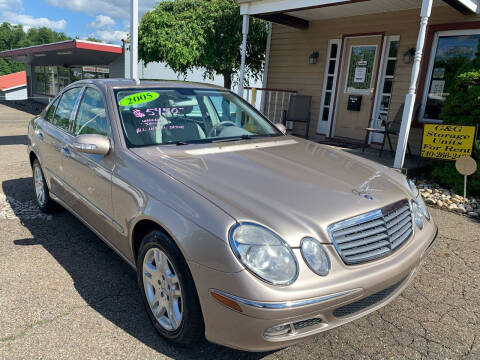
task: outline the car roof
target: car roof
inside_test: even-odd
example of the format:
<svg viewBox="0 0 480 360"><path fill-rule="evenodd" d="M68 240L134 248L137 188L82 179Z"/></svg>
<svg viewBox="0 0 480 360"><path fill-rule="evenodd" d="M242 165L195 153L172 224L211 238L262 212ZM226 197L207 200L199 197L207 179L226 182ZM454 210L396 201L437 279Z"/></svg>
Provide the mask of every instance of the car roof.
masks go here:
<svg viewBox="0 0 480 360"><path fill-rule="evenodd" d="M138 83L131 79L127 79L121 78L119 79L95 79L81 80L74 83L75 84L93 84L102 87L106 87L118 89L119 88L159 88L157 87L166 88L185 88L204 89L223 90L227 90L224 88L219 86L208 84L193 82L181 81L171 80L173 81L165 80L143 80Z"/></svg>

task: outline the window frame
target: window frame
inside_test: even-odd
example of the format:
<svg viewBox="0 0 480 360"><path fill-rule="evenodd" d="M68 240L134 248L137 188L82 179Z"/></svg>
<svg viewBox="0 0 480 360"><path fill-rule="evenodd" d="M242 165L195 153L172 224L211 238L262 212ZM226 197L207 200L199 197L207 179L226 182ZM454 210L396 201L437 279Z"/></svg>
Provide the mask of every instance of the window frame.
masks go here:
<svg viewBox="0 0 480 360"><path fill-rule="evenodd" d="M111 124L108 112L108 107L105 95L101 90L94 86L89 85L85 85L87 86L84 86L83 90L76 105L74 118L72 119L71 132L74 136L78 136L75 132L76 125L79 113L80 106L82 103L84 99L86 93L88 89L92 89L99 92L101 95L103 101L107 123L107 137L111 139Z"/></svg>
<svg viewBox="0 0 480 360"><path fill-rule="evenodd" d="M83 96L83 92L85 91L85 85L76 85L78 86L74 86L67 88L59 94L59 105L64 95L69 91L76 89L80 89L80 92L75 101L71 114L70 113L69 124L68 129L64 128L57 124L55 117L56 114L58 109L58 105L57 108L54 114L54 119L55 121L51 123L53 125L59 130L71 135L74 135L73 131L74 117L77 113L80 100Z"/></svg>
<svg viewBox="0 0 480 360"><path fill-rule="evenodd" d="M57 111L58 104L53 113L53 115L51 121L48 118L48 114L52 106L58 101L59 104L61 97L61 95L57 95L56 97L51 100L47 107L45 111L44 120L49 123L53 125L56 125L54 124L56 109Z"/></svg>
<svg viewBox="0 0 480 360"><path fill-rule="evenodd" d="M433 75L433 69L438 48L440 37L457 36L480 35L480 28L471 28L473 29L451 30L443 31L439 31L435 32L432 42L430 53L430 57L428 60L428 65L424 83L424 87L422 97L420 110L418 118L418 123L422 124L431 123L435 123L439 124L443 123L443 120L437 119L424 119L425 113L427 100Z"/></svg>

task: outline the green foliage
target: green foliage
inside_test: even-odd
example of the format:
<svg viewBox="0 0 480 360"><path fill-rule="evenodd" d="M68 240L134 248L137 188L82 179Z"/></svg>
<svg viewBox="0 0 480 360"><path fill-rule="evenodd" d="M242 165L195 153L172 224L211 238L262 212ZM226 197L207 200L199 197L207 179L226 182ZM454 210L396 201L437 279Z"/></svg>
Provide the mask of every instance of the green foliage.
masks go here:
<svg viewBox="0 0 480 360"><path fill-rule="evenodd" d="M0 51L8 50L18 48L43 44L53 42L63 41L70 39L67 35L52 30L45 27L39 28L31 28L26 33L20 25L13 25L5 22L0 24ZM24 70L24 65L10 60L0 59L0 75L3 75Z"/></svg>
<svg viewBox="0 0 480 360"><path fill-rule="evenodd" d="M177 73L186 75L187 71L200 67L205 69L203 74L204 78L211 78L215 75L223 75L225 87L231 88L233 75L240 69L240 48L242 41L242 20L236 0L168 0L159 3L154 10L147 12L142 18L139 28L139 57L147 63L159 61L164 62ZM263 70L267 37L266 23L257 19L251 19L247 50L246 69L249 75L256 78L260 77Z"/></svg>
<svg viewBox="0 0 480 360"><path fill-rule="evenodd" d="M99 43L103 42L103 41L94 37L89 37L85 40L88 41L95 42L99 42Z"/></svg>
<svg viewBox="0 0 480 360"><path fill-rule="evenodd" d="M476 125L480 124L480 40L478 50L475 58L461 66L455 76L452 87L449 91L450 94L444 103L440 117L446 124Z"/></svg>
<svg viewBox="0 0 480 360"><path fill-rule="evenodd" d="M463 195L464 187L464 176L462 175L456 170L454 162L436 162L433 169L430 174L432 180L444 187L448 189L453 189L455 193ZM474 195L476 196L480 195L480 172L477 171L476 173L468 177L467 188L467 195L470 196Z"/></svg>

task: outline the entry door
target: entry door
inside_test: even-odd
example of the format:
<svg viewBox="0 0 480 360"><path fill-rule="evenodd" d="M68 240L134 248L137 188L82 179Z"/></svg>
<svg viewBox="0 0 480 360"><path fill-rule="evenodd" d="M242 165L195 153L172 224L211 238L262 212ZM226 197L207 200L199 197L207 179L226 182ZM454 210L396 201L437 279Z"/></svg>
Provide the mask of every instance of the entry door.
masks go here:
<svg viewBox="0 0 480 360"><path fill-rule="evenodd" d="M342 79L338 93L338 104L335 129L335 137L342 137L357 140L363 140L365 137L365 128L369 127L370 120L373 102L375 97L375 88L377 80L377 75L378 57L380 52L382 40L382 36L373 36L369 37L349 38L345 39Z"/></svg>

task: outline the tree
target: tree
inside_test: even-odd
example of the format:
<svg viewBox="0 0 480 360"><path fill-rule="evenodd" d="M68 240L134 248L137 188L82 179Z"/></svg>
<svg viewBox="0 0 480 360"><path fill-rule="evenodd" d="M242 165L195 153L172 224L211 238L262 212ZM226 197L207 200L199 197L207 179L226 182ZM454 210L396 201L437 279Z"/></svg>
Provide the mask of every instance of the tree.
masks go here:
<svg viewBox="0 0 480 360"><path fill-rule="evenodd" d="M240 48L242 41L242 19L236 0L167 0L157 4L155 9L144 14L139 27L139 57L147 63L160 61L166 63L171 69L180 74L186 75L187 71L199 68L204 68L203 77L212 79L214 75L223 75L225 88L231 88L234 74L240 69ZM267 36L267 27L264 21L256 19L251 19L249 36L247 45L246 74L257 79L261 76L264 65Z"/></svg>
<svg viewBox="0 0 480 360"><path fill-rule="evenodd" d="M72 39L65 34L61 32L57 32L45 27L38 28L30 28L27 33L27 37L30 42L34 45L46 44L48 43L64 41Z"/></svg>
<svg viewBox="0 0 480 360"><path fill-rule="evenodd" d="M91 36L87 38L86 41L95 42L97 42L102 43L103 41L94 37Z"/></svg>

